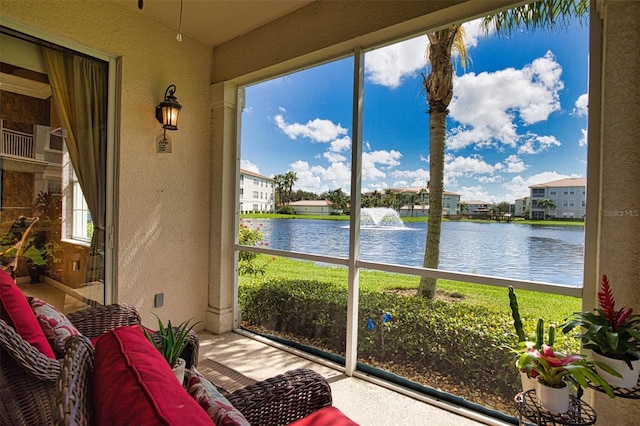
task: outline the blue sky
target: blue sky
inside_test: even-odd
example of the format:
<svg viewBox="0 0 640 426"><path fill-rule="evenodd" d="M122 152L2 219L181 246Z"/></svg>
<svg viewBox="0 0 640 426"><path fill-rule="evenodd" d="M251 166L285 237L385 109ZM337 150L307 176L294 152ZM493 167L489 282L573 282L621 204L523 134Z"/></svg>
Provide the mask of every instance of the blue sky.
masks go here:
<svg viewBox="0 0 640 426"><path fill-rule="evenodd" d="M480 200L489 202L512 201L529 194L528 186L569 177L586 176L586 153L588 50L588 28L574 24L567 30L516 32L510 36L484 35L477 20L465 24L467 49L470 58L465 69L457 62L454 95L447 124L447 145L445 167L445 190L461 194L463 201ZM299 176L294 188L319 193L339 187L349 193L351 161L353 58L339 60L247 87L245 108L242 114L241 167L268 176L294 171ZM424 186L429 179L429 121L421 74L428 70L425 58L427 38L422 36L365 53L362 190L383 190L389 187Z"/></svg>

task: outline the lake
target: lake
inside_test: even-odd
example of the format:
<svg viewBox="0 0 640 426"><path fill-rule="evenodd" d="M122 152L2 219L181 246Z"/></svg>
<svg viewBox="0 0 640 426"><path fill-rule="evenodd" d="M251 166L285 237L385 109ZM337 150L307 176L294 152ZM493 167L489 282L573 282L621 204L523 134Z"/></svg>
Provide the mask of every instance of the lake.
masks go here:
<svg viewBox="0 0 640 426"><path fill-rule="evenodd" d="M583 275L584 229L580 226L541 226L491 222L485 223L445 221L442 226L440 269L460 272L553 283L581 287ZM252 227L260 225L269 248L336 257L348 257L349 229L346 221L299 219L252 219ZM363 227L361 231L361 251L360 256L362 260L411 266L422 266L426 240L427 222L405 223L403 227L381 227L377 228Z"/></svg>

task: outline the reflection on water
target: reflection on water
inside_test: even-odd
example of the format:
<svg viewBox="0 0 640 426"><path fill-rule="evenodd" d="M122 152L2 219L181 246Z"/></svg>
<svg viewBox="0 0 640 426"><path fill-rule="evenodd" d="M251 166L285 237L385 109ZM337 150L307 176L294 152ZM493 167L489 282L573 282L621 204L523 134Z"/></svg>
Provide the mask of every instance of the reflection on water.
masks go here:
<svg viewBox="0 0 640 426"><path fill-rule="evenodd" d="M582 286L584 239L584 227L567 226L563 227L535 226L501 223L444 222L442 227L440 268L446 270L577 286ZM262 224L262 230L269 248L338 257L348 257L349 226L343 221L310 220L302 219L263 219L251 221L253 225ZM362 260L411 266L422 266L426 240L426 222L420 223L406 223L404 228L362 228L361 233L361 256Z"/></svg>

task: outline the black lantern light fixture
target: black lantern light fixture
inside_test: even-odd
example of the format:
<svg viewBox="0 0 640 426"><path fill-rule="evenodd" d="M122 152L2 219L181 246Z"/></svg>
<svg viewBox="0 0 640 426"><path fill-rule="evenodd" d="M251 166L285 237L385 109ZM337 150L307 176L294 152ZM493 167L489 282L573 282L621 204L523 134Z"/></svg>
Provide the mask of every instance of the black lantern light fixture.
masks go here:
<svg viewBox="0 0 640 426"><path fill-rule="evenodd" d="M164 99L160 104L156 106L156 118L162 125L163 129L168 130L178 130L177 123L179 114L182 108L182 107L174 95L176 90L176 86L172 84L165 91Z"/></svg>

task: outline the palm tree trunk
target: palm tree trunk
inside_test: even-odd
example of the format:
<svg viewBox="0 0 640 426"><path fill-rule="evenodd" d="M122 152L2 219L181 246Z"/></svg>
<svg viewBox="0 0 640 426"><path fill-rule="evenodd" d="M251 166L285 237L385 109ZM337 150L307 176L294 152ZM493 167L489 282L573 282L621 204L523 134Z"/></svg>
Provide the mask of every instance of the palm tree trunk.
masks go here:
<svg viewBox="0 0 640 426"><path fill-rule="evenodd" d="M431 73L424 80L429 108L430 126L430 149L429 212L426 246L423 267L436 269L439 265L440 245L442 216L444 167L445 160L444 156L446 137L446 120L448 113L448 107L453 95L453 65L451 59L452 46L456 37L462 34L459 26L454 25L449 28L428 34L429 40L429 56L432 68ZM416 295L428 298L435 298L437 279L430 277L422 277Z"/></svg>
<svg viewBox="0 0 640 426"><path fill-rule="evenodd" d="M423 265L426 268L438 268L439 264L443 195L444 161L444 153L446 130L446 112L441 112L431 111L430 116L430 170L429 193L429 214L427 234L426 247ZM418 291L418 295L428 298L435 298L437 279L430 277L422 277Z"/></svg>

